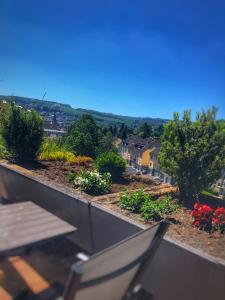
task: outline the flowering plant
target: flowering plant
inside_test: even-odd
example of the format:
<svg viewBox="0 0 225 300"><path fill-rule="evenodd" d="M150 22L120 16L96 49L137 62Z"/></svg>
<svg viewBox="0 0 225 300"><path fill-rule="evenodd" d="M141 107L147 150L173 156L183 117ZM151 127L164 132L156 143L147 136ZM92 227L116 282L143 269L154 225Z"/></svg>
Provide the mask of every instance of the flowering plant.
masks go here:
<svg viewBox="0 0 225 300"><path fill-rule="evenodd" d="M194 210L191 213L192 218L194 219L193 224L195 226L200 228L201 229L210 230L213 228L219 230L224 233L225 229L225 208L221 207L219 207L213 211L213 208L209 206L204 204L200 204L196 203L194 206Z"/></svg>
<svg viewBox="0 0 225 300"><path fill-rule="evenodd" d="M74 183L75 187L79 187L83 191L89 194L96 195L98 195L106 193L110 191L112 182L111 179L111 175L108 173L100 174L99 172L95 171L82 171L77 175L75 176Z"/></svg>
<svg viewBox="0 0 225 300"><path fill-rule="evenodd" d="M213 222L216 228L220 230L222 232L224 232L225 230L225 208L221 207L219 207L215 210L213 218Z"/></svg>
<svg viewBox="0 0 225 300"><path fill-rule="evenodd" d="M193 211L191 213L192 218L194 219L193 224L195 226L201 228L199 229L211 230L212 226L213 213L213 209L209 206L208 205L195 203Z"/></svg>

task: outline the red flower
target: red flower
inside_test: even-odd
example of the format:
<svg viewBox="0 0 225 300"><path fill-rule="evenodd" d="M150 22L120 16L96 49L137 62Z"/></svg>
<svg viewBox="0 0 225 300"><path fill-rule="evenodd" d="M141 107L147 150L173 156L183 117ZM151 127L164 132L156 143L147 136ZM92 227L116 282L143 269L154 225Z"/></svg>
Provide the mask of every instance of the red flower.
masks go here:
<svg viewBox="0 0 225 300"><path fill-rule="evenodd" d="M194 225L197 227L201 226L200 225L200 221L197 221L197 220L193 222L193 226Z"/></svg>
<svg viewBox="0 0 225 300"><path fill-rule="evenodd" d="M194 207L195 210L199 208L199 204L197 202L196 204L195 202Z"/></svg>
<svg viewBox="0 0 225 300"><path fill-rule="evenodd" d="M225 232L225 208L223 207L218 207L213 213L213 208L208 205L195 203L193 211L192 210L191 215L193 219L193 225L202 229L211 230L213 225L215 229L219 229L221 232Z"/></svg>
<svg viewBox="0 0 225 300"><path fill-rule="evenodd" d="M193 224L193 225L198 227L207 229L211 229L212 225L212 223L213 209L209 206L208 205L195 203L194 208L194 209L191 213L192 218L194 219Z"/></svg>
<svg viewBox="0 0 225 300"><path fill-rule="evenodd" d="M225 208L221 207L219 207L215 210L213 218L213 223L222 231L224 230L225 226Z"/></svg>
<svg viewBox="0 0 225 300"><path fill-rule="evenodd" d="M219 219L214 217L213 220L213 222L217 225L219 225Z"/></svg>

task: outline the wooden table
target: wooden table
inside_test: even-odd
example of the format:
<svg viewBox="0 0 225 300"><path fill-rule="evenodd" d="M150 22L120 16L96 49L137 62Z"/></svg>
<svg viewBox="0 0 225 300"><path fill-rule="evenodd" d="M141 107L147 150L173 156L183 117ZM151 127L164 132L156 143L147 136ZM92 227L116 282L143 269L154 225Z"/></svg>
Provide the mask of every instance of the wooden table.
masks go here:
<svg viewBox="0 0 225 300"><path fill-rule="evenodd" d="M76 228L40 207L32 202L23 202L19 203L0 206L0 255L5 255L12 251L22 247L28 246L41 241L55 237L73 232L77 229Z"/></svg>

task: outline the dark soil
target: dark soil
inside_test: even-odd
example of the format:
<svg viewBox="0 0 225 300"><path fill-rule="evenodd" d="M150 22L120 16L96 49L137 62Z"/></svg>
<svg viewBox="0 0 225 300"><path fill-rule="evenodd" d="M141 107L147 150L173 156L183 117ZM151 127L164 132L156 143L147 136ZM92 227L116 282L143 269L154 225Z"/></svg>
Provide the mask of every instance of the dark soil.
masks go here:
<svg viewBox="0 0 225 300"><path fill-rule="evenodd" d="M34 173L41 177L45 177L44 178L57 183L62 184L65 186L69 187L73 187L73 184L69 180L68 174L72 172L74 173L78 173L82 169L84 169L84 167L80 167L75 165L71 165L64 162L59 162L48 161L50 162L45 161L47 162L42 162L35 165L30 166L29 169L30 170ZM87 169L90 167L86 167Z"/></svg>
<svg viewBox="0 0 225 300"><path fill-rule="evenodd" d="M111 193L114 193L121 192L125 190L129 190L142 189L151 187L155 185L151 180L145 180L138 176L127 174L125 173L121 181L117 183L113 183L112 186Z"/></svg>

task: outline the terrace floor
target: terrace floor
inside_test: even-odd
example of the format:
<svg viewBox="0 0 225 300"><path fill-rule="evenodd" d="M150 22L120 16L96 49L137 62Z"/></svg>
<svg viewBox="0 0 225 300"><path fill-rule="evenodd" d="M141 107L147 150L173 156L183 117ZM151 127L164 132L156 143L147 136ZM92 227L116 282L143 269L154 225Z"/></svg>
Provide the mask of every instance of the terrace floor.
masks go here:
<svg viewBox="0 0 225 300"><path fill-rule="evenodd" d="M18 300L22 299L27 300L40 300L55 299L59 296L62 296L66 281L68 277L71 265L77 261L76 254L83 251L75 246L76 245L64 237L65 238L56 239L45 242L31 249L28 253L24 253L18 256L11 256L0 260L0 300Z"/></svg>

